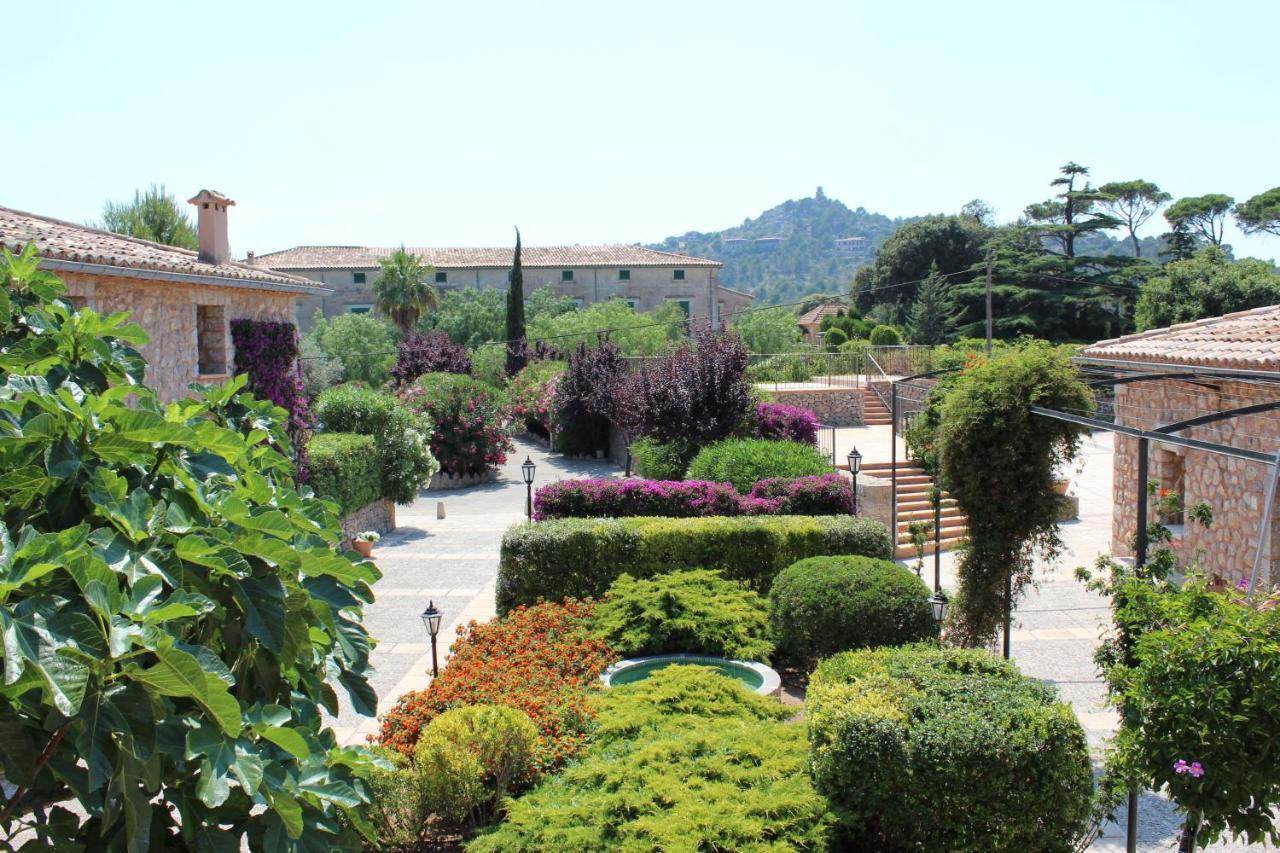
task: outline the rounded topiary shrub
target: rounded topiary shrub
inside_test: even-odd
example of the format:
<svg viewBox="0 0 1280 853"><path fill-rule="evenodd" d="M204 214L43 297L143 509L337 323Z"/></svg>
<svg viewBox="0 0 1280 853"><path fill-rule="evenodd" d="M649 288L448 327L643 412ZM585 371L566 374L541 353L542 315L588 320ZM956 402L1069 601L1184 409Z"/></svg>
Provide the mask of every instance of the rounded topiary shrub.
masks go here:
<svg viewBox="0 0 1280 853"><path fill-rule="evenodd" d="M898 331L895 327L886 325L878 325L871 331L869 339L871 344L875 346L880 346L901 345L901 337Z"/></svg>
<svg viewBox="0 0 1280 853"><path fill-rule="evenodd" d="M537 729L527 714L515 708L493 705L474 705L446 711L426 726L415 749L413 762L424 798L434 813L450 823L477 825L487 822L497 804L515 787L529 778L539 737Z"/></svg>
<svg viewBox="0 0 1280 853"><path fill-rule="evenodd" d="M903 645L937 637L938 630L929 601L930 590L913 572L891 561L860 556L819 556L798 561L778 574L770 590L770 619L777 639L779 653L788 660L805 665L837 652L867 647Z"/></svg>
<svg viewBox="0 0 1280 853"><path fill-rule="evenodd" d="M1021 674L1013 664L984 651L948 649L922 645L848 652L823 660L810 681L806 701L811 767L816 788L828 798L846 836L835 849L906 851L931 850L965 853L1072 851L1086 830L1092 807L1093 780L1086 736L1070 707L1057 699L1053 688Z"/></svg>
<svg viewBox="0 0 1280 853"><path fill-rule="evenodd" d="M776 477L799 477L829 473L833 470L830 459L812 445L782 440L748 439L732 439L714 443L702 449L693 459L686 473L686 479L731 482L740 493L747 494L757 481Z"/></svg>

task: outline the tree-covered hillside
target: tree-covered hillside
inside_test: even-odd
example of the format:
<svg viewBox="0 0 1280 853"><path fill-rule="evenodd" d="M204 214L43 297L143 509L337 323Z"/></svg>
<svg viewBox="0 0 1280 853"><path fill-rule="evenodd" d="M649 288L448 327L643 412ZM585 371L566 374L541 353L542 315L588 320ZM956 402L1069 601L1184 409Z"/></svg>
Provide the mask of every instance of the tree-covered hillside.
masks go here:
<svg viewBox="0 0 1280 853"><path fill-rule="evenodd" d="M757 305L796 301L811 293L847 292L855 270L872 259L876 247L906 220L891 218L860 208L853 211L840 201L826 197L820 187L814 197L787 201L735 227L716 232L691 232L652 244L652 248L673 252L682 249L690 254L723 261L720 284L755 294ZM836 244L837 238L863 237L858 254L843 254ZM760 238L783 238L777 242Z"/></svg>

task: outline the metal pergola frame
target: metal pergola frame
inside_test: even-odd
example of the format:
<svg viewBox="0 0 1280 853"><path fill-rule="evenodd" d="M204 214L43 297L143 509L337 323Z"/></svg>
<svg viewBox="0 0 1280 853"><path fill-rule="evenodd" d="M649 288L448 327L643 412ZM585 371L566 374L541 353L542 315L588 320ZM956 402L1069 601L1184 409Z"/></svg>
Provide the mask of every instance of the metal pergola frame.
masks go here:
<svg viewBox="0 0 1280 853"><path fill-rule="evenodd" d="M1149 455L1151 443L1171 445L1267 465L1271 468L1246 599L1254 598L1262 555L1272 520L1280 476L1280 447L1273 454L1178 435L1183 431L1211 423L1280 410L1280 372L1206 368L1197 366L1077 357L1074 362L1089 369L1117 371L1116 375L1091 380L1086 383L1091 388L1108 388L1141 382L1164 381L1184 382L1211 387L1223 381L1243 381L1275 386L1277 400L1213 412L1146 430L1079 414L1036 406L1029 408L1033 414L1097 430L1126 435L1137 439L1134 565L1139 568L1145 565L1148 554L1148 502ZM959 369L953 368L909 376L892 382L892 483L891 516L895 542L897 535L897 443L899 418L898 385L939 376ZM1132 791L1128 801L1126 851L1136 852L1138 808L1138 791ZM1006 616L1004 628L1004 657L1010 657L1011 614L1011 574L1006 583ZM936 384L927 389L926 399L936 389Z"/></svg>

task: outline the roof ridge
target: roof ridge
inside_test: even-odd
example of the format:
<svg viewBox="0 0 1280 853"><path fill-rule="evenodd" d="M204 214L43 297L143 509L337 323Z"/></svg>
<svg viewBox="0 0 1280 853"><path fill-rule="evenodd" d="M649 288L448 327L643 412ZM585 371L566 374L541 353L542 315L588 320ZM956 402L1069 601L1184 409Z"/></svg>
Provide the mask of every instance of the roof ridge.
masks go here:
<svg viewBox="0 0 1280 853"><path fill-rule="evenodd" d="M116 232L94 226L5 206L0 206L0 211L3 211L85 231L164 250L171 251L198 258L198 251Z"/></svg>
<svg viewBox="0 0 1280 853"><path fill-rule="evenodd" d="M1196 328L1203 328L1255 314L1262 314L1272 312L1280 312L1280 304L1247 309L1217 316L1133 333L1115 338L1098 341L1088 346L1085 350L1114 344L1127 343Z"/></svg>

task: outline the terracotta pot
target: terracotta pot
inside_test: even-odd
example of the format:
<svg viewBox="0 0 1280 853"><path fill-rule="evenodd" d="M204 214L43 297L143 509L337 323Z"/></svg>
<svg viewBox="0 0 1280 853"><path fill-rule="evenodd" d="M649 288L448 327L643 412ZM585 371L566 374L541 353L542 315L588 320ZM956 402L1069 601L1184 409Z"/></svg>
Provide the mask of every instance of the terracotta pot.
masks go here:
<svg viewBox="0 0 1280 853"><path fill-rule="evenodd" d="M371 557L374 543L369 541L355 540L353 544L354 549L363 557L367 558Z"/></svg>
<svg viewBox="0 0 1280 853"><path fill-rule="evenodd" d="M1053 486L1055 493L1059 495L1065 495L1067 492L1070 485L1070 481L1065 479L1054 481Z"/></svg>

